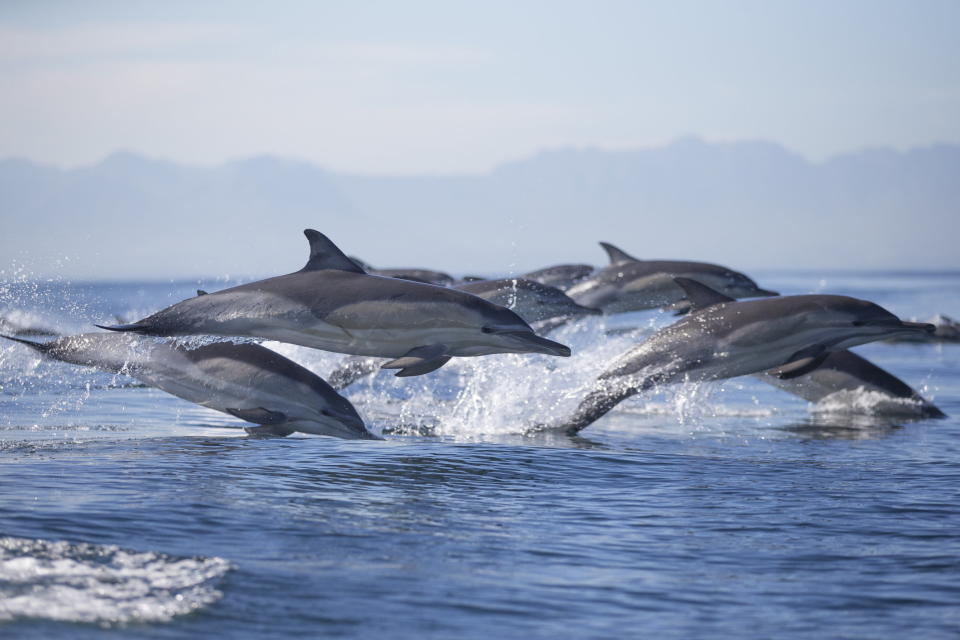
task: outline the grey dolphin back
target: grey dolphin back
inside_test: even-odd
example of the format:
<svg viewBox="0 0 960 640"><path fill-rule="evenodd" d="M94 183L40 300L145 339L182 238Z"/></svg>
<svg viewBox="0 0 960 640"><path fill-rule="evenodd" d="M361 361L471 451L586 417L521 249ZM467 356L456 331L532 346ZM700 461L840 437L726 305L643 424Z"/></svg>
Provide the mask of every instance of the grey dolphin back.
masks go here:
<svg viewBox="0 0 960 640"><path fill-rule="evenodd" d="M325 235L313 229L305 229L304 233L310 245L310 253L308 263L299 271L303 272L328 269L333 269L358 273L365 273L364 269L346 255Z"/></svg>

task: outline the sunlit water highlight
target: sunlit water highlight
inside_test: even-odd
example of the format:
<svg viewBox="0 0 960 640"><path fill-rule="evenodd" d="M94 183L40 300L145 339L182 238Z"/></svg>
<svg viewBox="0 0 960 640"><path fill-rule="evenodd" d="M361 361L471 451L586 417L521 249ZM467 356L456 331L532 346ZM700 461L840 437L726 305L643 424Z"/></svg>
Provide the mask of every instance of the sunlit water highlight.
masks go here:
<svg viewBox="0 0 960 640"><path fill-rule="evenodd" d="M931 397L951 418L916 422L872 415L881 400L863 393L833 398L815 407L751 378L676 387L630 400L576 438L520 435L527 425L569 411L607 363L671 317L649 312L606 322L593 317L550 336L575 348L572 359L507 355L455 360L430 376L397 380L385 371L357 382L345 392L384 443L301 436L265 441L247 439L234 418L193 405L126 378L41 360L20 345L0 344L0 478L0 634L29 638L82 638L114 633L148 637L458 637L689 637L798 638L954 637L960 624L960 449L956 441L960 403L960 345L869 345L856 350ZM62 284L13 280L0 286L0 311L13 322L77 333L91 330L91 323L139 317L217 283ZM757 274L761 284L790 293L826 291L872 299L904 317L960 314L960 275L834 274ZM325 376L343 357L276 343L265 343Z"/></svg>

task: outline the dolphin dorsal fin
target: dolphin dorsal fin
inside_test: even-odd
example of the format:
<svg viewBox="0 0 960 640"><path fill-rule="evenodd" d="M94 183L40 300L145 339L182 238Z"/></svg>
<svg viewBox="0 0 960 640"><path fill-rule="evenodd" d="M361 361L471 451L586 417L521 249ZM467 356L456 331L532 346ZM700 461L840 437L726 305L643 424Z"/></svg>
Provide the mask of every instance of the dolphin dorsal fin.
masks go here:
<svg viewBox="0 0 960 640"><path fill-rule="evenodd" d="M309 259L305 266L300 270L301 272L330 269L349 271L359 273L366 273L362 268L343 253L331 240L321 233L312 229L305 229L304 233L310 245L310 254Z"/></svg>
<svg viewBox="0 0 960 640"><path fill-rule="evenodd" d="M719 292L695 280L681 277L675 277L674 282L683 289L691 305L690 311L697 311L717 304L734 301L734 299Z"/></svg>
<svg viewBox="0 0 960 640"><path fill-rule="evenodd" d="M599 243L606 252L609 258L611 265L629 262L638 262L639 260L613 245L609 243L600 241Z"/></svg>
<svg viewBox="0 0 960 640"><path fill-rule="evenodd" d="M373 268L370 264L355 256L348 256L349 259L366 272L370 272Z"/></svg>
<svg viewBox="0 0 960 640"><path fill-rule="evenodd" d="M202 289L197 289L196 292L197 297L208 295L208 292Z"/></svg>

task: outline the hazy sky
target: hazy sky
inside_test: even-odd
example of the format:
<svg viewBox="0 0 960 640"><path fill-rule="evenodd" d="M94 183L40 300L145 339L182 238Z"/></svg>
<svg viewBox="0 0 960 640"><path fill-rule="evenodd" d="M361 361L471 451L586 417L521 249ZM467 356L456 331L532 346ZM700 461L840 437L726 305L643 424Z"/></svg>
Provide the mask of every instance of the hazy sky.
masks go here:
<svg viewBox="0 0 960 640"><path fill-rule="evenodd" d="M776 141L813 159L868 146L887 145L903 148L939 142L960 142L960 1L805 1L599 2L437 1L347 2L52 2L7 0L0 5L0 66L4 80L0 105L0 157L15 156L66 166L89 164L120 148L183 162L205 164L263 153L301 158L340 171L401 174L481 171L544 148L568 146L641 147L661 144L684 134L699 134L710 140L761 139Z"/></svg>

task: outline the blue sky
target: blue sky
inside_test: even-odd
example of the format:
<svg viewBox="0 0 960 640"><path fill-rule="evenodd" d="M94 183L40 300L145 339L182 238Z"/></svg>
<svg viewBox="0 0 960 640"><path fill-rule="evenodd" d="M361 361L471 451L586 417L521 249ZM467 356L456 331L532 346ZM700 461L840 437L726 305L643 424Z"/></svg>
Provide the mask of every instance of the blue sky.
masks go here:
<svg viewBox="0 0 960 640"><path fill-rule="evenodd" d="M545 148L595 146L605 148L649 147L692 133L710 140L767 139L815 159L870 146L916 147L937 142L960 142L960 2L743 2L229 2L8 2L0 4L0 61L5 87L0 107L0 157L16 156L62 166L88 165L121 148L181 162L207 164L264 153L300 158L339 171L384 174L479 172Z"/></svg>

